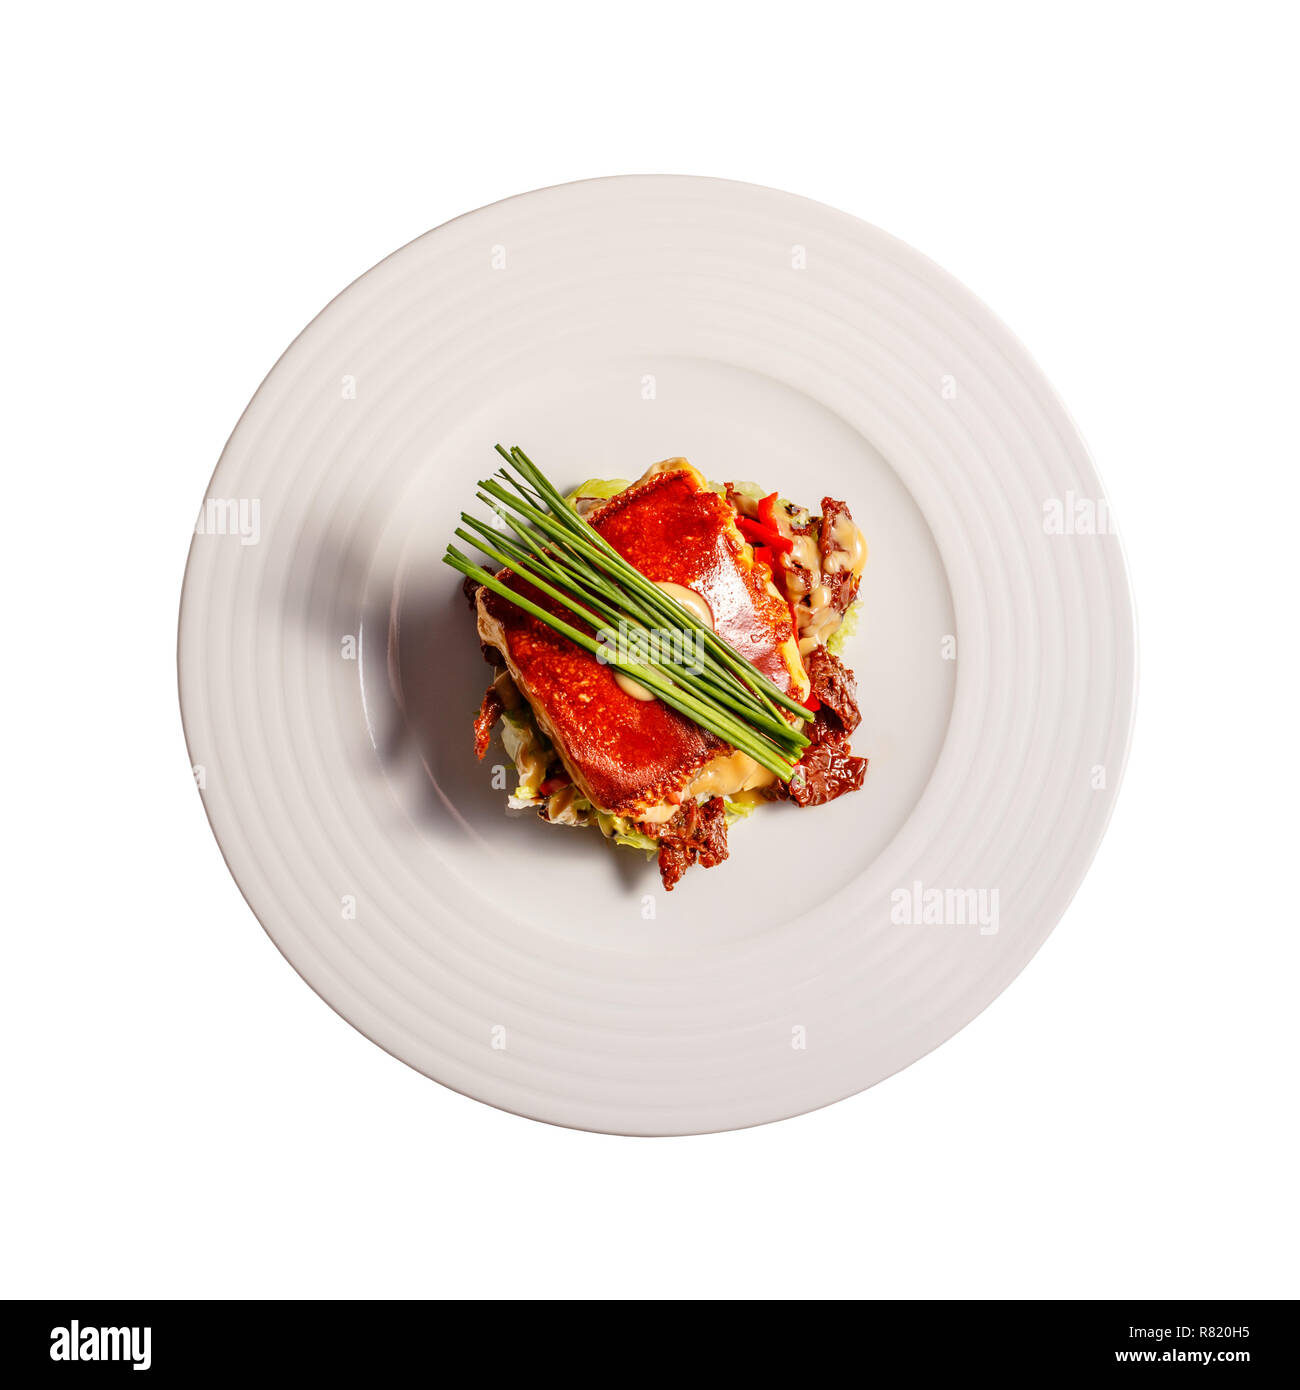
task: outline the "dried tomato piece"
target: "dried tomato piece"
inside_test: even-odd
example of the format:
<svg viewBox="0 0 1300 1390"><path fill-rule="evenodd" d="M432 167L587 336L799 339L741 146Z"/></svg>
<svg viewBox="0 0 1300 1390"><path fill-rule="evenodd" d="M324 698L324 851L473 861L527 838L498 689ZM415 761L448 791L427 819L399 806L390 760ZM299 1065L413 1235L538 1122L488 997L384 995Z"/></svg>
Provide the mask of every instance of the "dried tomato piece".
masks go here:
<svg viewBox="0 0 1300 1390"><path fill-rule="evenodd" d="M663 887L670 892L694 861L694 854L683 841L673 838L661 838L659 843L658 864Z"/></svg>
<svg viewBox="0 0 1300 1390"><path fill-rule="evenodd" d="M801 807L826 804L842 795L862 788L869 760L851 755L843 735L832 734L816 744L806 752L789 785L788 796Z"/></svg>
<svg viewBox="0 0 1300 1390"><path fill-rule="evenodd" d="M835 572L823 572L821 582L827 588L829 595L828 604L842 615L846 613L853 602L859 587L859 581L849 569Z"/></svg>
<svg viewBox="0 0 1300 1390"><path fill-rule="evenodd" d="M729 853L725 812L725 801L721 796L712 798L701 806L695 837L701 866L705 868L715 867L726 859Z"/></svg>
<svg viewBox="0 0 1300 1390"><path fill-rule="evenodd" d="M480 710L474 721L475 740L474 745L477 758L482 760L488 749L493 728L504 710L504 705L495 685L489 686L484 696Z"/></svg>
<svg viewBox="0 0 1300 1390"><path fill-rule="evenodd" d="M857 594L859 581L850 568L836 568L830 564L831 556L848 554L835 540L835 528L840 521L853 525L852 515L845 502L825 496L821 501L822 511L818 541L821 558L822 584L828 589L830 605L841 614L846 613Z"/></svg>
<svg viewBox="0 0 1300 1390"><path fill-rule="evenodd" d="M714 797L702 804L690 799L660 830L658 863L664 888L670 892L687 868L698 861L703 868L715 867L728 857L728 848L724 797Z"/></svg>
<svg viewBox="0 0 1300 1390"><path fill-rule="evenodd" d="M803 659L811 684L811 694L820 702L820 706L832 713L846 733L851 733L859 725L861 717L856 698L857 694L856 681L852 671L824 646L817 646Z"/></svg>

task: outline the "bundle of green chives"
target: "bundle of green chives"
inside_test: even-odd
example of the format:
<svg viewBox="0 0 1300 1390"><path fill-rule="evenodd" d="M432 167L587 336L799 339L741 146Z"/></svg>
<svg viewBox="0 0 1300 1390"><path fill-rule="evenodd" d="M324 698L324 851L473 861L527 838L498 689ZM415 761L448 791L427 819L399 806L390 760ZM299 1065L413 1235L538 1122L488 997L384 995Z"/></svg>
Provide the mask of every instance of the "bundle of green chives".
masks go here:
<svg viewBox="0 0 1300 1390"><path fill-rule="evenodd" d="M790 697L697 617L634 567L576 512L522 450L495 446L508 465L492 479L480 480L478 496L510 530L503 532L464 512L455 534L575 615L581 627L522 595L449 543L444 562L533 616L645 687L657 698L787 781L809 740L782 715L782 709L804 721L814 715ZM649 646L647 656L629 656L617 640L619 623L634 633L665 632L689 637L700 659L688 666L675 655L689 649L681 640Z"/></svg>

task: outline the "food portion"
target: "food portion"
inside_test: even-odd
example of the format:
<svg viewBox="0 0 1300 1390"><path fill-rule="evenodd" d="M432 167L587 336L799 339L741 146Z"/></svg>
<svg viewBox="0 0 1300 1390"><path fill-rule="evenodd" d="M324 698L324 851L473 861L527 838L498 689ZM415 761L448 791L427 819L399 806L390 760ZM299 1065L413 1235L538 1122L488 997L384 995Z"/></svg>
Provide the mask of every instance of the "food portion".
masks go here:
<svg viewBox="0 0 1300 1390"><path fill-rule="evenodd" d="M500 655L517 688L525 695L534 717L586 800L617 816L643 823L667 820L684 797L709 788L722 795L773 780L774 774L735 752L719 738L634 686L615 668L600 661L501 596L483 588L476 597L479 638ZM808 693L808 679L797 648L790 609L772 590L736 527L733 510L685 460L673 460L674 467L654 471L589 514L586 520L651 582L698 596L701 616L715 632L797 700Z"/></svg>
<svg viewBox="0 0 1300 1390"><path fill-rule="evenodd" d="M511 527L506 534L463 515L475 532L457 531L499 563L481 570L452 547L446 560L464 574L485 659L498 668L474 724L475 750L483 758L496 724L519 777L508 803L555 824L595 826L616 843L656 853L663 883L670 891L690 866L715 867L728 857L727 827L769 800L816 806L861 787L868 763L850 751L849 738L859 721L854 678L831 648L855 602L866 556L865 543L845 503L825 497L819 516L745 483L711 484L682 457L656 464L634 483L590 481L562 500L526 456L502 452L524 479L501 475L516 491L485 481L480 497Z"/></svg>

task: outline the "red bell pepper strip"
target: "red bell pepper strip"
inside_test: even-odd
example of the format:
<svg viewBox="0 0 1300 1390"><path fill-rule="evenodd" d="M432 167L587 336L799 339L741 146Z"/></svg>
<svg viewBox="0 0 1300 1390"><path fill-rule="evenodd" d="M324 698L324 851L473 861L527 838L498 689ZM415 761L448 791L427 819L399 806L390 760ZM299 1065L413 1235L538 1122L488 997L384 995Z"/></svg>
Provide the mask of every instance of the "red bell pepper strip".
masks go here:
<svg viewBox="0 0 1300 1390"><path fill-rule="evenodd" d="M744 535L753 543L765 546L778 554L790 554L793 549L793 541L772 527L742 516L737 518L738 525Z"/></svg>
<svg viewBox="0 0 1300 1390"><path fill-rule="evenodd" d="M759 500L758 505L758 518L760 522L775 531L780 532L779 519L776 512L776 505L779 499L779 494L775 492Z"/></svg>

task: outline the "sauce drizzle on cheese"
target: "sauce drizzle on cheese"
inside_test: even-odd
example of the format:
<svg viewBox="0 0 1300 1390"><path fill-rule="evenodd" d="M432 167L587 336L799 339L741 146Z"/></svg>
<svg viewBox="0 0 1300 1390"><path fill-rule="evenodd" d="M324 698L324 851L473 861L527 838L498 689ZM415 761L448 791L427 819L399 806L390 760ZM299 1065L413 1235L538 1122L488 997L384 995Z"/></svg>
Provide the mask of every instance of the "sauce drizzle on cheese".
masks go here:
<svg viewBox="0 0 1300 1390"><path fill-rule="evenodd" d="M696 591L670 581L654 581L656 586L693 614L697 619L712 630L714 626L713 614L707 600ZM620 688L633 699L644 702L657 698L654 693L621 670L615 670L614 677Z"/></svg>
<svg viewBox="0 0 1300 1390"><path fill-rule="evenodd" d="M697 619L711 630L715 628L713 613L706 599L696 591L670 581L655 581L656 586L682 606L692 613Z"/></svg>

